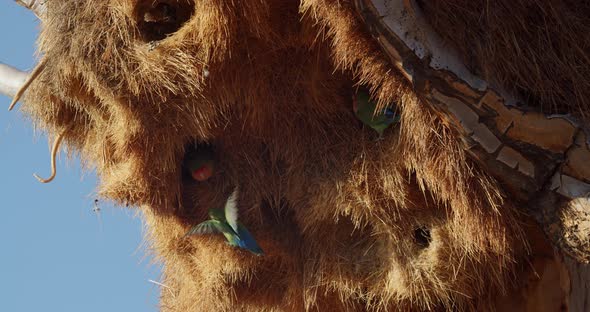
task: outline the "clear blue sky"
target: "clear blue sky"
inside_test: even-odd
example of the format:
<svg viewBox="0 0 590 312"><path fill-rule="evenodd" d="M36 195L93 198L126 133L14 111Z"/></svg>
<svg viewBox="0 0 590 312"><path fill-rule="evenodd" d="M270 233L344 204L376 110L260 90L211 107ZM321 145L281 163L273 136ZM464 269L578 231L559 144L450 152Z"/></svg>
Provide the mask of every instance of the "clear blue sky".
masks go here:
<svg viewBox="0 0 590 312"><path fill-rule="evenodd" d="M31 174L36 172L44 178L50 174L49 146L44 133L35 133L27 119L19 112L8 112L9 99L0 94L0 307L0 311L54 311L58 312L157 311L159 289L147 279L159 281L160 273L158 265L152 264L143 247L141 218L132 210L101 203L101 222L92 209L97 181L94 173L81 171L78 158L67 161L63 153L58 162L58 173L56 179L48 184L38 183ZM28 71L35 63L34 52L38 29L36 17L11 1L0 1L0 61Z"/></svg>

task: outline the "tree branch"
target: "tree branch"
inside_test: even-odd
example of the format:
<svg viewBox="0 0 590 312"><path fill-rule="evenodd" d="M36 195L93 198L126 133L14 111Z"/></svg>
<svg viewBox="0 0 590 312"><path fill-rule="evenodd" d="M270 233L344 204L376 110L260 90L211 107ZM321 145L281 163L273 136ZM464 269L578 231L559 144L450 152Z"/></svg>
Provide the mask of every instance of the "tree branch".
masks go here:
<svg viewBox="0 0 590 312"><path fill-rule="evenodd" d="M24 7L29 9L39 18L40 18L44 15L45 11L45 4L46 0L15 0L16 3Z"/></svg>
<svg viewBox="0 0 590 312"><path fill-rule="evenodd" d="M21 89L28 77L28 73L24 72L6 64L0 63L0 94L2 94L10 97L14 97L17 92Z"/></svg>
<svg viewBox="0 0 590 312"><path fill-rule="evenodd" d="M570 116L547 116L539 112L522 110L516 97L472 74L451 47L444 44L442 39L430 26L413 0L353 0L355 9L395 68L411 82L417 95L424 103L432 106L444 121L456 127L461 134L466 150L503 184L516 200L527 203L533 215L543 224L547 231L561 215L568 215L561 210L571 206L565 203L577 198L587 198L590 194L590 135ZM586 246L567 246L580 256L576 259L583 261L590 258L590 249ZM564 240L554 244L563 246ZM565 226L563 222L558 222L557 226Z"/></svg>

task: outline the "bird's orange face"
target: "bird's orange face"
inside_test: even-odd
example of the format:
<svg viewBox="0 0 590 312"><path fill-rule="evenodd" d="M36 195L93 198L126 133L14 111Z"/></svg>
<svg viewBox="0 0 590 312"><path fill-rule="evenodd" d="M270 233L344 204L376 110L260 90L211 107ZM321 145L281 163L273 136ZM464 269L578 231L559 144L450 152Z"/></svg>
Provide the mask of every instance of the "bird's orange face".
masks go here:
<svg viewBox="0 0 590 312"><path fill-rule="evenodd" d="M213 174L213 170L210 166L206 164L192 171L191 174L194 180L202 182L208 180L212 175Z"/></svg>

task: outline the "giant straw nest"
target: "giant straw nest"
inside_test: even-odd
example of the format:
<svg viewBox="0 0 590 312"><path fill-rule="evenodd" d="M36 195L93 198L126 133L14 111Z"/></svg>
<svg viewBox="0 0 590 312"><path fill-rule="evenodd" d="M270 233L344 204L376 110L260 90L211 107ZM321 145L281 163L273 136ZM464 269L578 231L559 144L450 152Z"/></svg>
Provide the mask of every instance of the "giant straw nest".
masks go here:
<svg viewBox="0 0 590 312"><path fill-rule="evenodd" d="M458 135L414 93L410 84L391 66L347 1L325 0L266 0L238 1L214 0L118 0L100 1L48 0L38 45L44 68L28 89L22 109L41 128L62 141L99 174L99 194L122 204L138 207L144 214L153 251L163 265L162 311L241 310L245 311L468 310L492 310L496 301L518 285L512 280L526 265L528 250L523 217L499 184L466 155ZM420 1L428 20L458 51L475 72L529 99L528 105L550 112L570 112L586 118L589 94L588 24L589 6L572 1L435 1ZM183 237L190 226L205 219L209 207L220 207L236 185L241 189L238 203L241 218L266 252L261 258L226 245L220 236ZM374 133L358 121L352 110L352 96L359 86L367 87L380 105L394 107L401 115L401 124L386 131L383 141L375 141ZM188 150L211 145L220 169L209 181L197 183L182 176L182 162Z"/></svg>

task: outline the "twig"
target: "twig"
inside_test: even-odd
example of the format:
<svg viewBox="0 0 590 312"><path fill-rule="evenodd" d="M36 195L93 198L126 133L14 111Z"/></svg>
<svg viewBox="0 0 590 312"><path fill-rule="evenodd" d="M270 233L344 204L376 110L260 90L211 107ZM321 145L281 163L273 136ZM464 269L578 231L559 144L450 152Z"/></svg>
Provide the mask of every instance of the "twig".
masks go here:
<svg viewBox="0 0 590 312"><path fill-rule="evenodd" d="M159 286L166 288L175 299L175 295L172 288L162 283L149 279L148 278L148 282L152 283Z"/></svg>
<svg viewBox="0 0 590 312"><path fill-rule="evenodd" d="M48 183L52 181L55 177L56 175L56 156L60 145L62 140L65 135L71 128L71 126L67 128L61 133L57 136L55 140L52 148L51 157L51 175L49 178L45 179L41 178L37 174L33 174L35 178L41 182L42 183Z"/></svg>
<svg viewBox="0 0 590 312"><path fill-rule="evenodd" d="M38 65L37 65L23 85L17 92L14 97L10 105L8 110L11 111L24 93L28 88L30 85L39 75L44 69L47 63L47 58L43 58Z"/></svg>

